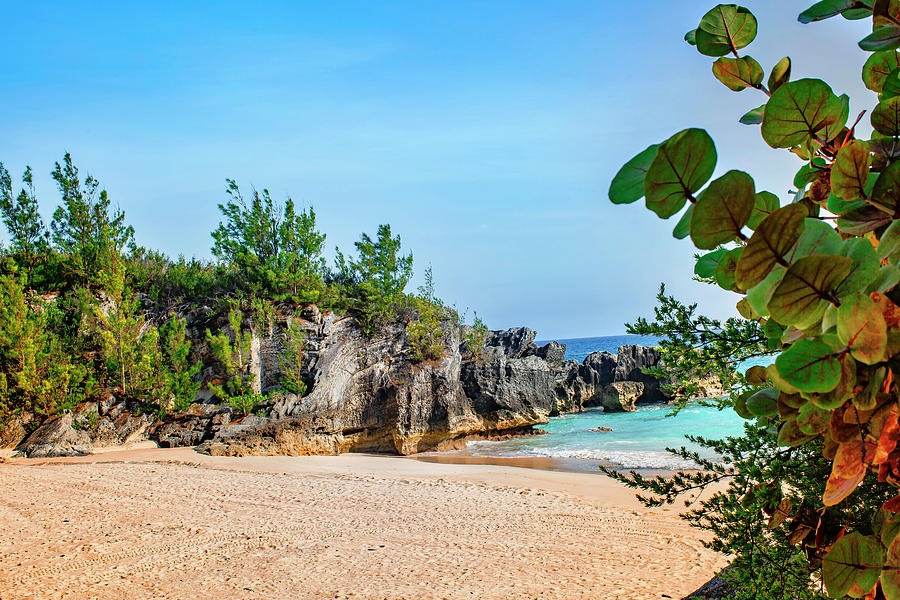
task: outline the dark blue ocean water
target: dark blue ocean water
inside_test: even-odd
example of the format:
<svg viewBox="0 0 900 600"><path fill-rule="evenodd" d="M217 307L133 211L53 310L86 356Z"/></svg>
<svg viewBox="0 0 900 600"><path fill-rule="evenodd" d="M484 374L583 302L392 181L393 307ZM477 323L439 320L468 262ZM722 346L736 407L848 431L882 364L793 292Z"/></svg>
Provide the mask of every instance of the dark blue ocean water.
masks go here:
<svg viewBox="0 0 900 600"><path fill-rule="evenodd" d="M572 359L582 362L587 355L596 351L605 351L615 354L620 346L634 344L649 346L655 346L658 342L658 337L631 335L624 335L567 339L549 339L536 341L537 345L543 345L551 341L555 341L566 345L566 359Z"/></svg>
<svg viewBox="0 0 900 600"><path fill-rule="evenodd" d="M532 457L551 457L577 464L576 468L595 470L598 460L631 469L674 469L695 466L665 452L666 447L693 446L684 438L685 434L694 434L714 439L742 434L744 421L730 409L722 411L692 403L675 416L668 416L672 410L667 406L647 406L633 412L619 413L606 413L596 410L554 418L542 428L549 432L545 435L501 441L472 442L464 452L481 456ZM619 335L576 339L554 340L567 345L567 358L580 361L591 352L603 350L615 353L621 344L655 345L657 339L630 335ZM600 426L609 428L613 431L592 431ZM713 458L708 452L702 451L704 455ZM540 344L551 340L541 340Z"/></svg>

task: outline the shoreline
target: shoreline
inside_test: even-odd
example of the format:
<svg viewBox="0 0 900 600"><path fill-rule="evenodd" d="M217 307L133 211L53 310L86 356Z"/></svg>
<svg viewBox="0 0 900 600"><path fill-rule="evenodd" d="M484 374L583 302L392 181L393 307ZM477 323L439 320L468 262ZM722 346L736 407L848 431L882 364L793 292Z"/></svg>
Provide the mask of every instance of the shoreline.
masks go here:
<svg viewBox="0 0 900 600"><path fill-rule="evenodd" d="M517 465L453 464L383 455L209 457L188 449L144 448L67 458L15 459L0 465L0 523L9 534L0 540L0 577L5 600L36 597L96 598L147 597L172 598L324 598L388 600L481 598L604 599L680 598L707 581L726 561L701 546L702 534L688 527L672 508L648 509L635 500L632 491L602 475Z"/></svg>

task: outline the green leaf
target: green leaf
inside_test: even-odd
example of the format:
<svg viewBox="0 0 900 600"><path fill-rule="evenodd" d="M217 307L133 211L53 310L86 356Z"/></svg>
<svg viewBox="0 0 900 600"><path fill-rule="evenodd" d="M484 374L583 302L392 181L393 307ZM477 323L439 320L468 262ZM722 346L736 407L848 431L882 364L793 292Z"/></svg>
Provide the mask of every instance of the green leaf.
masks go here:
<svg viewBox="0 0 900 600"><path fill-rule="evenodd" d="M900 205L900 162L894 162L884 168L878 177L872 190L871 197L872 201L890 211L896 211Z"/></svg>
<svg viewBox="0 0 900 600"><path fill-rule="evenodd" d="M745 247L736 269L736 283L740 288L749 290L764 280L775 266L795 245L803 232L806 211L801 205L791 204L776 210L762 220ZM754 310L761 314L760 310L754 304Z"/></svg>
<svg viewBox="0 0 900 600"><path fill-rule="evenodd" d="M839 255L848 257L853 261L850 274L839 287L836 292L839 299L843 299L845 296L865 290L878 277L880 266L875 250L869 241L864 238L851 238L843 241Z"/></svg>
<svg viewBox="0 0 900 600"><path fill-rule="evenodd" d="M855 5L855 0L822 0L801 13L798 18L798 22L806 24L827 19L838 15L847 10L851 9Z"/></svg>
<svg viewBox="0 0 900 600"><path fill-rule="evenodd" d="M880 267L876 276L865 290L867 293L878 292L886 292L896 286L900 281L900 269L895 265L885 265Z"/></svg>
<svg viewBox="0 0 900 600"><path fill-rule="evenodd" d="M881 92L883 98L891 98L900 95L900 68L895 68L884 80Z"/></svg>
<svg viewBox="0 0 900 600"><path fill-rule="evenodd" d="M755 202L755 187L752 178L745 172L732 170L713 181L699 196L691 218L690 233L694 245L700 249L713 249L720 245L736 239L751 216Z"/></svg>
<svg viewBox="0 0 900 600"><path fill-rule="evenodd" d="M781 280L787 269L781 266L777 266L759 283L748 289L746 297L751 306L756 313L763 317L769 314L767 307L768 301L770 300L775 288ZM746 255L746 247L744 252Z"/></svg>
<svg viewBox="0 0 900 600"><path fill-rule="evenodd" d="M736 91L741 91L749 87L756 87L760 86L764 77L764 71L757 61L748 56L738 58L720 58L713 63L712 70L715 77L731 90Z"/></svg>
<svg viewBox="0 0 900 600"><path fill-rule="evenodd" d="M853 261L849 258L830 255L811 255L799 259L792 264L779 284L775 289L767 306L768 312L780 323L804 329L813 325L821 319L829 298L833 296L836 289L849 274Z"/></svg>
<svg viewBox="0 0 900 600"><path fill-rule="evenodd" d="M867 88L878 93L881 93L886 80L892 72L900 67L900 53L894 50L882 51L873 53L867 60L863 67L862 76L863 81Z"/></svg>
<svg viewBox="0 0 900 600"><path fill-rule="evenodd" d="M778 433L777 440L778 445L791 447L798 446L813 439L815 435L807 434L801 431L796 421L784 421L781 426Z"/></svg>
<svg viewBox="0 0 900 600"><path fill-rule="evenodd" d="M839 539L824 558L822 565L824 583L829 596L836 598L846 596L854 588L867 592L873 588L881 575L882 551L879 541L874 536L864 536L856 531Z"/></svg>
<svg viewBox="0 0 900 600"><path fill-rule="evenodd" d="M813 137L817 136L827 141L833 139L842 129L846 121L844 102L834 94L831 88L823 81L816 79L802 79L786 83L773 93L767 104L762 125L762 135L767 144L775 148L788 148L802 144Z"/></svg>
<svg viewBox="0 0 900 600"><path fill-rule="evenodd" d="M883 315L876 303L866 296L856 295L845 299L837 310L837 332L841 342L851 348L851 355L859 362L870 365L880 362L884 359L887 342L887 326Z"/></svg>
<svg viewBox="0 0 900 600"><path fill-rule="evenodd" d="M736 248L727 252L718 263L715 274L715 278L718 285L722 288L728 291L737 291L735 284L735 270L737 261L739 258L743 248Z"/></svg>
<svg viewBox="0 0 900 600"><path fill-rule="evenodd" d="M900 220L894 220L882 234L877 249L877 256L879 260L886 260L892 264L896 264L900 259Z"/></svg>
<svg viewBox="0 0 900 600"><path fill-rule="evenodd" d="M833 227L826 222L813 218L805 218L803 231L794 248L787 256L788 260L792 262L797 259L814 254L839 254L842 247L842 239Z"/></svg>
<svg viewBox="0 0 900 600"><path fill-rule="evenodd" d="M839 384L841 373L841 368L830 347L820 341L807 338L803 338L793 344L776 358L775 365L778 373L787 383L803 392L827 392L835 388Z"/></svg>
<svg viewBox="0 0 900 600"><path fill-rule="evenodd" d="M704 278L713 278L715 275L716 269L721 258L729 251L723 247L714 251L699 257L696 263L694 271L697 276Z"/></svg>
<svg viewBox="0 0 900 600"><path fill-rule="evenodd" d="M676 239L683 239L689 236L690 230L690 224L694 208L694 205L689 205L679 221L676 225L673 231L673 237Z"/></svg>
<svg viewBox="0 0 900 600"><path fill-rule="evenodd" d="M723 56L746 46L755 39L757 32L757 20L746 8L731 4L727 5L720 4L705 14L696 31L695 38L698 50L703 54L709 56Z"/></svg>
<svg viewBox="0 0 900 600"><path fill-rule="evenodd" d="M778 197L773 193L766 191L756 193L753 211L747 223L748 228L755 230L764 219L780 207L780 203Z"/></svg>
<svg viewBox="0 0 900 600"><path fill-rule="evenodd" d="M884 558L884 570L882 571L880 580L883 593L887 600L900 600L900 536L895 536L888 546L887 554Z"/></svg>
<svg viewBox="0 0 900 600"><path fill-rule="evenodd" d="M842 232L857 235L861 235L887 225L893 221L891 216L872 206L866 205L843 214L837 221L838 229Z"/></svg>
<svg viewBox="0 0 900 600"><path fill-rule="evenodd" d="M609 190L609 197L612 202L618 204L625 204L634 202L644 196L644 179L650 165L656 156L659 145L655 144L648 147L625 164L618 172L612 181Z"/></svg>
<svg viewBox="0 0 900 600"><path fill-rule="evenodd" d="M797 419L797 424L801 432L808 435L817 435L825 431L827 427L831 412L821 408L811 403L807 403L800 407Z"/></svg>
<svg viewBox="0 0 900 600"><path fill-rule="evenodd" d="M740 124L751 125L761 124L764 118L765 104L757 108L751 110L744 114L739 120Z"/></svg>
<svg viewBox="0 0 900 600"><path fill-rule="evenodd" d="M696 34L697 30L695 29L685 33L684 40L688 43L693 46L697 46L696 38Z"/></svg>
<svg viewBox="0 0 900 600"><path fill-rule="evenodd" d="M870 120L872 125L875 130L887 136L895 136L900 135L900 96L895 96L884 100L877 105L871 113Z"/></svg>
<svg viewBox="0 0 900 600"><path fill-rule="evenodd" d="M701 188L709 179L714 171L717 158L715 146L707 132L701 129L692 128L681 131L664 142L658 149L656 157L652 160L644 180L644 189L647 206L662 218L667 218L679 212L686 202L688 197Z"/></svg>
<svg viewBox="0 0 900 600"><path fill-rule="evenodd" d="M858 45L862 50L869 51L891 50L900 47L900 28L895 25L889 25L875 30L875 31L861 40Z"/></svg>
<svg viewBox="0 0 900 600"><path fill-rule="evenodd" d="M774 416L777 412L777 404L778 390L774 388L767 388L756 392L749 397L746 401L746 408L753 416L762 417Z"/></svg>
<svg viewBox="0 0 900 600"><path fill-rule="evenodd" d="M870 155L866 141L854 140L840 150L832 167L831 176L831 185L833 192L846 201L851 201L865 196L865 190L869 175Z"/></svg>
<svg viewBox="0 0 900 600"><path fill-rule="evenodd" d="M773 68L768 79L768 84L769 92L772 93L790 80L791 68L791 59L788 57L783 57Z"/></svg>

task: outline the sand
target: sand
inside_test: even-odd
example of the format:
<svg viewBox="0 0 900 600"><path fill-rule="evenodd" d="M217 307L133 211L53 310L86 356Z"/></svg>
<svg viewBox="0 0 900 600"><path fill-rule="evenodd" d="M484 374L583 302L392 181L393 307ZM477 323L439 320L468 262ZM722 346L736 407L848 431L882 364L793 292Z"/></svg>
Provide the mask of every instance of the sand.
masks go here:
<svg viewBox="0 0 900 600"><path fill-rule="evenodd" d="M627 599L680 598L706 581L725 561L701 546L699 534L679 520L674 510L646 509L633 499L632 491L601 475L490 465L439 464L396 457L349 455L333 457L208 457L186 449L140 449L72 459L13 460L0 465L0 596L2 600L67 598L294 599Z"/></svg>

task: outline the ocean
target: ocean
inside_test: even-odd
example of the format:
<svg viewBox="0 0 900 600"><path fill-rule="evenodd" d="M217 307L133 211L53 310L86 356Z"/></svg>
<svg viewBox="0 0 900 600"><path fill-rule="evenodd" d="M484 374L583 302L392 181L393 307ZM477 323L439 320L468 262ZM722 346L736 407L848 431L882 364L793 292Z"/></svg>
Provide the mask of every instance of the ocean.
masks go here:
<svg viewBox="0 0 900 600"><path fill-rule="evenodd" d="M685 440L685 434L694 434L713 439L742 434L744 421L730 409L721 411L692 402L675 416L668 416L672 412L670 406L647 406L633 412L610 413L594 410L552 418L549 424L541 427L549 432L545 435L499 441L472 441L462 453L470 456L489 457L545 457L557 459L578 470L595 470L598 462L626 469L669 470L696 466L666 452L667 447L678 448L684 446L699 451L708 458L716 458ZM656 345L656 338L630 335L612 336L553 340L566 344L566 358L581 361L591 352L604 350L615 353L621 344ZM592 431L599 427L608 427L613 431ZM542 340L539 345L552 340Z"/></svg>

